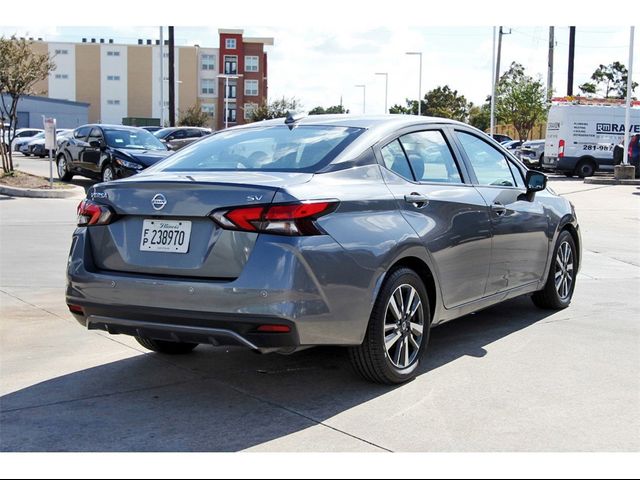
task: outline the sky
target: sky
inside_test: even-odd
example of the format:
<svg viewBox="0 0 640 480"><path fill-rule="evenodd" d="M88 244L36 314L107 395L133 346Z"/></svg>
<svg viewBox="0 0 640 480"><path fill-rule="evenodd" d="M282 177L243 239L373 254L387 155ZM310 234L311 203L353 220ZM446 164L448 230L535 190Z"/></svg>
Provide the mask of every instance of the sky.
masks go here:
<svg viewBox="0 0 640 480"><path fill-rule="evenodd" d="M417 99L419 86L419 58L405 54L409 51L423 52L422 93L439 86L449 85L475 104L482 104L491 91L493 28L486 17L478 17L478 25L429 25L427 21L421 22L419 15L404 21L384 21L384 12L375 11L363 21L349 22L343 17L359 11L344 7L345 15L333 22L326 22L327 12L319 13L321 21L308 21L310 17L294 14L290 17L253 15L244 21L236 15L224 15L204 26L175 24L176 44L218 47L218 28L244 28L245 36L274 38L276 44L267 48L269 63L269 98L296 97L306 111L318 106L326 107L342 103L353 113L361 113L363 109L363 89L354 85L366 84L366 114L384 113L385 79L375 72L388 72L388 105L404 104L406 98ZM628 66L629 44L629 26L600 26L577 22L574 93L579 93L578 86L587 81L599 64L608 64L618 60ZM138 38L158 38L159 28L154 26L82 26L84 18L74 18L75 26L55 26L55 19L28 27L0 26L0 35L18 34L53 41L80 41L82 37L113 38L116 43L137 43ZM513 23L505 22L503 42L501 69L503 73L513 61L523 64L528 74L541 78L546 86L549 25L522 25L512 19ZM568 26L555 26L554 91L557 96L566 95L569 33ZM635 42L634 77L640 79L640 72L638 31ZM277 0L269 0L260 5L283 5Z"/></svg>

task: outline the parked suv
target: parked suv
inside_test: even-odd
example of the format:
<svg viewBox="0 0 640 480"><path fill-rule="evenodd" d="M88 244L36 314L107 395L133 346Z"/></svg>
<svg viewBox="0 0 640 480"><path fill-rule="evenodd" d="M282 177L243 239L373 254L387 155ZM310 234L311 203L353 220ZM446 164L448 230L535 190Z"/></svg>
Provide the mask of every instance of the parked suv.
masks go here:
<svg viewBox="0 0 640 480"><path fill-rule="evenodd" d="M211 129L199 127L168 127L152 133L167 146L171 150L177 150L199 139L212 133Z"/></svg>
<svg viewBox="0 0 640 480"><path fill-rule="evenodd" d="M83 126L75 129L72 135L60 145L56 158L58 175L61 180L67 181L77 174L107 182L117 178L127 177L139 172L171 154L165 145L150 133L143 129L135 127L96 124Z"/></svg>

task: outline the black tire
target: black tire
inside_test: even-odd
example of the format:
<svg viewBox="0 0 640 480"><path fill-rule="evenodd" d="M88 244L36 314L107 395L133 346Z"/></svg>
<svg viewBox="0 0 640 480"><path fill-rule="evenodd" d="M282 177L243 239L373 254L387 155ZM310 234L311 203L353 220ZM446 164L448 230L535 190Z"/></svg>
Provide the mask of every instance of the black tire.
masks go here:
<svg viewBox="0 0 640 480"><path fill-rule="evenodd" d="M391 385L398 384L411 380L416 376L418 366L426 351L429 339L431 320L428 295L422 279L412 270L407 268L400 268L391 272L381 288L375 303L363 343L359 346L350 348L349 353L352 365L357 373L367 380L372 382ZM385 346L385 323L391 327L393 323L393 313L390 309L391 296L398 300L396 294L399 288L402 296L402 288L407 293L413 290L419 297L421 303L417 306L415 315L409 318L403 316L405 323L404 327L397 326L393 333L399 336L395 343L388 352ZM405 366L399 367L391 358L391 352L395 352L398 358L402 357L403 348L408 349L404 360L409 359ZM411 319L422 320L422 334L420 338L415 338L413 325L417 323L406 325ZM412 338L414 343L419 345L417 350L410 342ZM410 347L414 349L409 358Z"/></svg>
<svg viewBox="0 0 640 480"><path fill-rule="evenodd" d="M583 160L576 166L575 173L578 177L583 178L593 176L596 170L596 166L593 160Z"/></svg>
<svg viewBox="0 0 640 480"><path fill-rule="evenodd" d="M159 353L170 355L182 355L190 353L199 345L195 343L172 342L168 341L156 340L143 337L136 337L135 338L139 344L149 350Z"/></svg>
<svg viewBox="0 0 640 480"><path fill-rule="evenodd" d="M543 289L533 294L532 299L534 304L538 307L544 309L560 310L566 308L570 305L575 287L578 262L577 251L573 237L568 231L564 230L560 234L554 248L551 267L545 285ZM562 269L558 264L558 257L560 249L565 243L569 245L571 252L572 275L571 284L567 291L567 295L561 296L556 285L556 275L562 275Z"/></svg>
<svg viewBox="0 0 640 480"><path fill-rule="evenodd" d="M107 164L108 165L105 165L102 171L102 175L101 176L102 182L106 182L110 181L115 180L115 171L111 165Z"/></svg>
<svg viewBox="0 0 640 480"><path fill-rule="evenodd" d="M69 172L68 165L65 155L60 155L57 159L56 166L57 164L57 170L58 176L61 181L70 181L73 177L73 173Z"/></svg>

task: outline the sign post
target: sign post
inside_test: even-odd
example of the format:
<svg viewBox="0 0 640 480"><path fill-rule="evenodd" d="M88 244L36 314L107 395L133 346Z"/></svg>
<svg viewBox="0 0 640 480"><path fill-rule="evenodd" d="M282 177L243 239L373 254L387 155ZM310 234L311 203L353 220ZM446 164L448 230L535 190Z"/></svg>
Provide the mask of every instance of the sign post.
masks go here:
<svg viewBox="0 0 640 480"><path fill-rule="evenodd" d="M56 118L46 118L46 117L42 120L44 121L45 139L45 147L49 153L50 179L50 188L53 188L53 151L57 148L56 139Z"/></svg>

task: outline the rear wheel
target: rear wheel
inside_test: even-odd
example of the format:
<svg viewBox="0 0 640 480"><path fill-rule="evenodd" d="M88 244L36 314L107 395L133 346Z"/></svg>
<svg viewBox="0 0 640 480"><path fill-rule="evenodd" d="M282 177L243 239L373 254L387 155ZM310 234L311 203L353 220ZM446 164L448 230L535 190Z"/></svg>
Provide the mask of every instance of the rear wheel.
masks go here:
<svg viewBox="0 0 640 480"><path fill-rule="evenodd" d="M593 160L583 160L576 166L575 174L582 178L589 177L595 174L596 166Z"/></svg>
<svg viewBox="0 0 640 480"><path fill-rule="evenodd" d="M64 155L60 155L57 160L57 170L59 179L63 181L68 181L72 179L73 175L68 169L68 166L66 158Z"/></svg>
<svg viewBox="0 0 640 480"><path fill-rule="evenodd" d="M574 292L577 269L577 263L576 246L573 237L567 230L561 232L555 246L554 252L553 263L550 269L545 285L543 289L533 294L532 299L535 305L544 309L563 309L569 306Z"/></svg>
<svg viewBox="0 0 640 480"><path fill-rule="evenodd" d="M159 353L170 355L176 355L187 354L193 351L198 345L193 343L172 342L168 341L156 340L143 337L135 337L138 343L149 350Z"/></svg>
<svg viewBox="0 0 640 480"><path fill-rule="evenodd" d="M350 358L355 369L361 376L370 381L385 384L399 384L414 378L420 361L426 350L428 342L431 322L428 296L423 282L415 272L407 268L401 268L392 272L382 286L374 307L363 343L359 346L350 349Z"/></svg>

